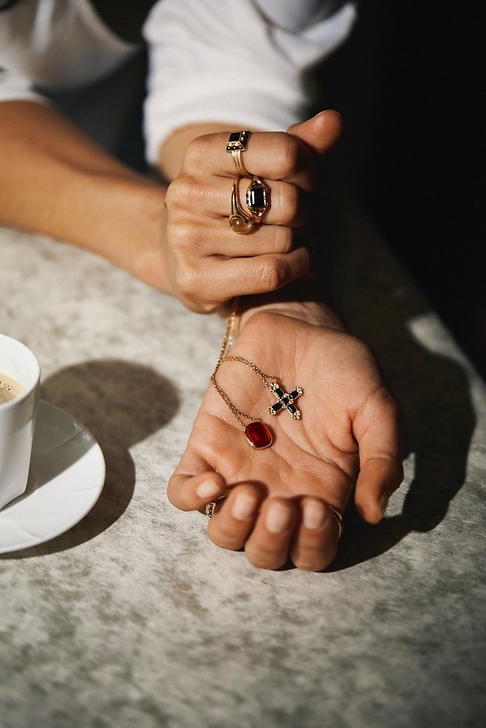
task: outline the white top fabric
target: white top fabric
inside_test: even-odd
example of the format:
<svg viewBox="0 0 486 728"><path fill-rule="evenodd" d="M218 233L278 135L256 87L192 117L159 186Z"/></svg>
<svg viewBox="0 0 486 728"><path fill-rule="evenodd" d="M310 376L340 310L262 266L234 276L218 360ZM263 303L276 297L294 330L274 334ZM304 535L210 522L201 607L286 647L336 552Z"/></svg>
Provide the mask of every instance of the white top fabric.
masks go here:
<svg viewBox="0 0 486 728"><path fill-rule="evenodd" d="M25 92L30 89L29 97L39 98L40 94L34 92L35 86L55 91L66 90L94 82L109 74L118 67L134 52L136 47L118 38L103 23L88 0L21 0L15 6L0 13L0 68L5 69L0 78L0 99L25 98Z"/></svg>
<svg viewBox="0 0 486 728"><path fill-rule="evenodd" d="M304 116L309 99L306 73L340 45L347 37L356 18L355 2L340 0L173 0L158 0L149 14L143 30L149 53L148 93L145 105L145 130L148 162L155 162L160 144L175 129L194 123L219 122L255 128L283 130ZM29 99L44 102L53 93L95 83L123 65L136 52L137 46L117 38L102 21L88 0L21 0L15 6L0 13L0 100Z"/></svg>

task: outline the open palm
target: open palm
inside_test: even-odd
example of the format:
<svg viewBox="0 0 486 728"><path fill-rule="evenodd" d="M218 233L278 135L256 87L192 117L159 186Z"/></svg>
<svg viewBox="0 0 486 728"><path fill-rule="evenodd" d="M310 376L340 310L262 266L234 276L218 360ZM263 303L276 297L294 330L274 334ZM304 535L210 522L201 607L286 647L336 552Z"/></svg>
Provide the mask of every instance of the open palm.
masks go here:
<svg viewBox="0 0 486 728"><path fill-rule="evenodd" d="M219 506L208 527L210 538L219 546L232 549L244 548L251 563L262 568L279 568L290 558L297 567L312 570L324 569L335 557L339 530L332 510L344 511L357 478L356 504L365 519L377 522L383 514L389 494L399 485L402 477L396 403L386 387L372 352L365 344L342 330L315 325L278 313L256 313L244 327L231 354L253 361L264 373L274 376L287 392L299 385L304 391L297 403L303 419L293 419L284 409L272 418L267 407L277 401L256 373L239 361L224 361L217 373L218 383L236 407L254 419L261 419L270 427L275 441L268 449L254 449L247 441L242 428L214 387L210 386L201 406L186 450L169 484L168 495L173 504L184 510L200 509L229 489L229 495Z"/></svg>

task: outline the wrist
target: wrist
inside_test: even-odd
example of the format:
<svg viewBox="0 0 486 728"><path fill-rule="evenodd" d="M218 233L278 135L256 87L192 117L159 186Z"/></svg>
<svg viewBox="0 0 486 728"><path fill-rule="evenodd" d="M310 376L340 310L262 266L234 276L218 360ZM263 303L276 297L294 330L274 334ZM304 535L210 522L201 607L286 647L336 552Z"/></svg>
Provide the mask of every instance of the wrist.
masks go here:
<svg viewBox="0 0 486 728"><path fill-rule="evenodd" d="M314 326L323 326L339 330L346 330L344 323L324 299L318 279L312 276L307 276L273 293L257 296L249 296L240 298L238 303L239 327L240 331L256 315L263 313L272 313L295 319Z"/></svg>
<svg viewBox="0 0 486 728"><path fill-rule="evenodd" d="M173 294L170 278L167 248L167 210L165 206L166 188L147 179L133 176L126 178L111 178L108 184L103 180L98 181L105 191L103 206L104 216L98 222L96 233L91 240L92 252L100 254L110 262L144 283L164 293Z"/></svg>

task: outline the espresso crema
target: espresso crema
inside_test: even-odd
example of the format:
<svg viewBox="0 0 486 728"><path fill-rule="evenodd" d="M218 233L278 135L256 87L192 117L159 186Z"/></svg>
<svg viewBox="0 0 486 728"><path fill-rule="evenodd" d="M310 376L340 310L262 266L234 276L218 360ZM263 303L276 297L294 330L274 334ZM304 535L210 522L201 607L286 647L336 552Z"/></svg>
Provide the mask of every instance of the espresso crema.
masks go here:
<svg viewBox="0 0 486 728"><path fill-rule="evenodd" d="M0 405L4 403L12 400L22 395L24 391L24 389L21 384L6 375L0 373Z"/></svg>

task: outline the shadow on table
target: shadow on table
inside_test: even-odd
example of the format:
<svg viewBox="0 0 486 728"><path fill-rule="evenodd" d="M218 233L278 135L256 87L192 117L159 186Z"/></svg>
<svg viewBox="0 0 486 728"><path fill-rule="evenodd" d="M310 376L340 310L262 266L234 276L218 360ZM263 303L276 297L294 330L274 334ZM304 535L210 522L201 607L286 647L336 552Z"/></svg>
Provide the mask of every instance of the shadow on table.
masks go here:
<svg viewBox="0 0 486 728"><path fill-rule="evenodd" d="M179 399L175 388L170 381L151 368L139 364L117 360L100 360L86 362L61 370L47 379L41 386L40 398L66 411L90 431L100 445L106 462L107 471L105 484L99 499L83 520L65 533L41 545L8 554L2 558L23 558L62 551L92 539L111 526L126 510L133 494L136 479L135 468L129 449L157 431L171 420L178 409Z"/></svg>
<svg viewBox="0 0 486 728"><path fill-rule="evenodd" d="M347 210L335 238L339 250L329 271L329 284L336 308L340 311L353 333L369 343L376 353L392 390L402 407L403 457L414 454L415 473L405 497L401 514L383 519L376 527L362 521L351 502L345 515L345 529L338 556L330 568L333 572L370 559L390 549L410 533L430 531L440 523L447 513L449 504L465 482L468 454L476 420L470 397L469 384L465 371L455 360L432 352L419 342L412 332L411 323L431 314L431 309L377 235L357 213Z"/></svg>

